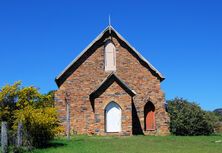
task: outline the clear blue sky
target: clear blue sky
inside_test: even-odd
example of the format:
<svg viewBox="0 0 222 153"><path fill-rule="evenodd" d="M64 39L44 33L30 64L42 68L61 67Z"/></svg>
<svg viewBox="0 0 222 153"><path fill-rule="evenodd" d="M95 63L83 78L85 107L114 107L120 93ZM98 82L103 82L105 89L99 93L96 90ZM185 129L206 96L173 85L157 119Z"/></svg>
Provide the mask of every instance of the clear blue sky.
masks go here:
<svg viewBox="0 0 222 153"><path fill-rule="evenodd" d="M30 85L34 85L40 88L41 92L45 93L53 89L57 89L54 79L108 24L108 14L111 14L113 27L129 41L146 58L167 78L162 84L162 87L166 93L166 98L171 99L177 96L199 103L201 107L207 110L212 110L222 106L222 0L186 0L182 1L162 0L125 0L87 1L83 0L79 1L43 0L19 0L15 1L11 0L4 1L0 0L0 86L7 84L11 84L17 80L22 80L24 86Z"/></svg>

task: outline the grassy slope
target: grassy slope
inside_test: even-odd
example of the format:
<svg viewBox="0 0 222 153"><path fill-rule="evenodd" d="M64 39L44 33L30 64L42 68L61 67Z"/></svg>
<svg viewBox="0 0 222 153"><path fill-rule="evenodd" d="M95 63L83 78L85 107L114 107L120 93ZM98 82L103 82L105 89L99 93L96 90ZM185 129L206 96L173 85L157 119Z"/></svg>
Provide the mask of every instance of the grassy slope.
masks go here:
<svg viewBox="0 0 222 153"><path fill-rule="evenodd" d="M174 136L162 137L139 136L131 137L95 137L79 136L75 136L72 140L68 142L64 139L58 139L53 142L53 146L49 148L45 149L41 149L33 151L33 153L222 153L222 143L214 143L218 140L222 140L222 136L196 137L178 137Z"/></svg>

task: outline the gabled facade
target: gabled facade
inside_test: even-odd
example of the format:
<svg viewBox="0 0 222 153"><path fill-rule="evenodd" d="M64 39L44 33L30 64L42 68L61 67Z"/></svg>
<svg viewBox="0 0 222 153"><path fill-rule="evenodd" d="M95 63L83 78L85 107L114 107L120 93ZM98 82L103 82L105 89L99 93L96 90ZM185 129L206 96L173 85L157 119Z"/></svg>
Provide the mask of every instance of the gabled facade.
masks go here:
<svg viewBox="0 0 222 153"><path fill-rule="evenodd" d="M132 135L136 134L155 135L166 135L169 133L168 126L169 118L164 105L165 99L164 94L160 88L160 83L165 79L158 70L157 70L111 26L108 26L86 49L81 52L79 56L75 58L67 68L56 78L56 82L59 88L56 93L56 106L58 109L60 118L64 126L66 125L67 103L70 103L70 112L71 132L79 134L114 135Z"/></svg>

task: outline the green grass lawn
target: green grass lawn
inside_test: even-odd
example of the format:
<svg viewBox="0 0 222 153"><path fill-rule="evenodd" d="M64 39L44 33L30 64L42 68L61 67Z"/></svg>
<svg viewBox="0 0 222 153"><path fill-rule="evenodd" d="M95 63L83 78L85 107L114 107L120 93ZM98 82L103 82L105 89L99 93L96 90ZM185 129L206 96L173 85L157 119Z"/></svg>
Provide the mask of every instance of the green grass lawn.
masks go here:
<svg viewBox="0 0 222 153"><path fill-rule="evenodd" d="M222 136L207 136L189 137L169 136L165 137L145 136L120 137L99 137L95 136L91 137L85 136L75 136L70 141L66 141L65 138L59 138L53 141L51 147L44 149L38 149L33 151L33 153L222 153L222 142L217 143L214 141L222 140Z"/></svg>

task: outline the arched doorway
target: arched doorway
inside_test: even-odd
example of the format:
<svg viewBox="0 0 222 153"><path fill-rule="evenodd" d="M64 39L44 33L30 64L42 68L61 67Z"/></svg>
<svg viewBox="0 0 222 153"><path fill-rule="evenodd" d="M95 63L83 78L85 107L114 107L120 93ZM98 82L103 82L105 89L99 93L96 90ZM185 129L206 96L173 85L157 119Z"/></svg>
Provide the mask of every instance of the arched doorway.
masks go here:
<svg viewBox="0 0 222 153"><path fill-rule="evenodd" d="M120 107L117 103L113 102L111 102L106 106L105 110L106 130L106 132L110 133L114 133L121 132L121 120L122 112Z"/></svg>
<svg viewBox="0 0 222 153"><path fill-rule="evenodd" d="M154 130L156 129L155 114L155 107L152 102L147 102L144 108L144 122L145 120L144 126L146 131Z"/></svg>

